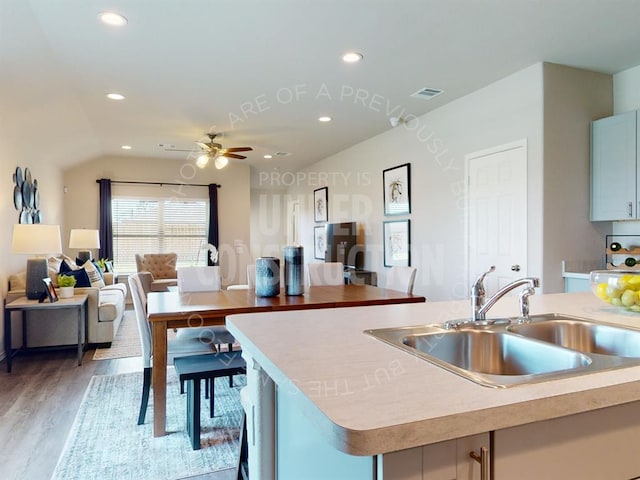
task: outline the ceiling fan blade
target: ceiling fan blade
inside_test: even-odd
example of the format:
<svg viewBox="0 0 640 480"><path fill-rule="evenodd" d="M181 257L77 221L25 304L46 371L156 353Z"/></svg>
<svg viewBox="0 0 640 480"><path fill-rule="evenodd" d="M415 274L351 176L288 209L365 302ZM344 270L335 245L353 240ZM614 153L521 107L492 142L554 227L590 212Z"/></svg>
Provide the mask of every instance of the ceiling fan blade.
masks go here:
<svg viewBox="0 0 640 480"><path fill-rule="evenodd" d="M250 151L254 150L250 147L234 147L225 149L227 152L239 152Z"/></svg>
<svg viewBox="0 0 640 480"><path fill-rule="evenodd" d="M226 152L228 153L224 153L224 156L230 158L241 159L245 159L248 157L240 155L239 155L232 153Z"/></svg>

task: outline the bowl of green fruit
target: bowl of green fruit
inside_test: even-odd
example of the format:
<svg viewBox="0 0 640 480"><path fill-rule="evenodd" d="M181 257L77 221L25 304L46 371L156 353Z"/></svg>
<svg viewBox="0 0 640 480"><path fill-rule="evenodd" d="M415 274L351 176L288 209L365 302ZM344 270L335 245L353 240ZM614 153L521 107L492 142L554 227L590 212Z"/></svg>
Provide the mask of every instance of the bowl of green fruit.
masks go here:
<svg viewBox="0 0 640 480"><path fill-rule="evenodd" d="M599 298L609 304L631 311L640 313L640 271L616 270L597 270L590 272L590 282L593 293Z"/></svg>

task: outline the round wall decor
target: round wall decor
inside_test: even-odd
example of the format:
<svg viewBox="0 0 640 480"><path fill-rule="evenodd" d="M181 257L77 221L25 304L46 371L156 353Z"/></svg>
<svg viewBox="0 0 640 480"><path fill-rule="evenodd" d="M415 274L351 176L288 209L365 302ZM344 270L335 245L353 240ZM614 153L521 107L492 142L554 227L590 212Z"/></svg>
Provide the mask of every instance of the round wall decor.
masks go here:
<svg viewBox="0 0 640 480"><path fill-rule="evenodd" d="M40 210L40 193L37 179L32 179L32 175L29 168L24 168L24 176L22 168L18 166L12 175L14 184L13 195L13 201L15 209L19 212L19 223L41 223L42 217Z"/></svg>

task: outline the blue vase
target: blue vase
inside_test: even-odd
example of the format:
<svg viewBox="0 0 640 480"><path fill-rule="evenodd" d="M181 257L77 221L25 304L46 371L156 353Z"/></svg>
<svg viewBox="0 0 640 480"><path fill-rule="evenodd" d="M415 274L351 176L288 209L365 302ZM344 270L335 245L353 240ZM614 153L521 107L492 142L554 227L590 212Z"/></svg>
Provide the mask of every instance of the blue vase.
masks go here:
<svg viewBox="0 0 640 480"><path fill-rule="evenodd" d="M255 291L257 296L262 297L269 297L279 295L280 291L280 270L279 259L275 257L261 257L256 259L255 267L256 269L256 276Z"/></svg>
<svg viewBox="0 0 640 480"><path fill-rule="evenodd" d="M287 246L284 250L285 276L284 278L285 284L285 295L302 295L304 290L303 271L303 247Z"/></svg>

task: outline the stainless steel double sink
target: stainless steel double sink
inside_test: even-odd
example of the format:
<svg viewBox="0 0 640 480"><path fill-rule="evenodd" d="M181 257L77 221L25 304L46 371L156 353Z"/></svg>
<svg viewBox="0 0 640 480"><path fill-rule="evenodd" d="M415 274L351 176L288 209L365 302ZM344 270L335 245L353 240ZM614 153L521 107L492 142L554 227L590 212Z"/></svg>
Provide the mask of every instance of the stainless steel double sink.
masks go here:
<svg viewBox="0 0 640 480"><path fill-rule="evenodd" d="M474 324L463 324L453 330L441 324L366 330L369 335L484 386L502 388L632 366L640 365L640 330L612 325L560 314L531 315L528 321L519 323L517 319L502 319Z"/></svg>

